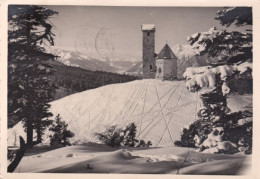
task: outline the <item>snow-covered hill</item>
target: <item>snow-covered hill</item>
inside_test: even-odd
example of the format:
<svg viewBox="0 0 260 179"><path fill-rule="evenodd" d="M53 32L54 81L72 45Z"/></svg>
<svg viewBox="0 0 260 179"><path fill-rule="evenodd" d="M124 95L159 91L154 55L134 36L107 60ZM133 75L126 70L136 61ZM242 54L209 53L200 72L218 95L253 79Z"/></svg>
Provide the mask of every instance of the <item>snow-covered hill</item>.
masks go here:
<svg viewBox="0 0 260 179"><path fill-rule="evenodd" d="M151 140L154 146L173 146L173 142L179 139L181 128L196 120L196 114L200 106L198 95L190 92L186 89L184 81L171 81L149 80L137 80L131 82L104 86L96 89L86 91L68 96L51 103L51 112L55 115L60 114L63 120L69 124L69 129L75 133L75 136L71 142L82 143L90 141L95 142L94 132L103 132L107 126L116 125L121 128L133 122L137 125L137 139ZM231 110L235 111L249 105L252 102L250 97L237 96L230 99ZM8 130L8 145L14 145L15 136L21 135L25 137L21 122L13 128ZM44 138L44 142L48 142L48 131ZM16 142L18 143L18 138Z"/></svg>

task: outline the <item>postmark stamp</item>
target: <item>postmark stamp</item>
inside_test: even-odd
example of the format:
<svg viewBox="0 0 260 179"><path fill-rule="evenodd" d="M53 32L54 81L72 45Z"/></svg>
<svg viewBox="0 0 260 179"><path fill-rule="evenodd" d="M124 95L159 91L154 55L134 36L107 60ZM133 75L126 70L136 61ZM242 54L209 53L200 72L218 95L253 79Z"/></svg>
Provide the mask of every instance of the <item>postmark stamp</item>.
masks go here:
<svg viewBox="0 0 260 179"><path fill-rule="evenodd" d="M93 30L90 28L85 26L81 28L80 28L76 36L74 45L75 47L75 51L78 52L83 53L90 56L95 56L104 59L109 60L109 59L114 57L115 51L115 44L114 40L115 34L111 29L107 27L103 27L98 30Z"/></svg>

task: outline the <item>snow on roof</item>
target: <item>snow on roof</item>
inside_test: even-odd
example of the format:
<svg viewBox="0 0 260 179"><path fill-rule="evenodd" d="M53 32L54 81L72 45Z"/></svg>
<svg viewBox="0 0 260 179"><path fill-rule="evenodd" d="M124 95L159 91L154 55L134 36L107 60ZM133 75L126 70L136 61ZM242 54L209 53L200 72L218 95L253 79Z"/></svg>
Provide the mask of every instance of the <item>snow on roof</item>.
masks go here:
<svg viewBox="0 0 260 179"><path fill-rule="evenodd" d="M142 24L142 30L155 30L155 24Z"/></svg>

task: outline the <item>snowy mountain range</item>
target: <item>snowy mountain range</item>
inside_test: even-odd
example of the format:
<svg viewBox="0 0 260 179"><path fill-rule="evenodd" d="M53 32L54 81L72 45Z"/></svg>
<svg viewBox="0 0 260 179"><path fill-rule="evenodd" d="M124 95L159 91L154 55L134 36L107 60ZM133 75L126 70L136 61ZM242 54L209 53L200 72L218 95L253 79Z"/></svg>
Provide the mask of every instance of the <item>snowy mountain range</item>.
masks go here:
<svg viewBox="0 0 260 179"><path fill-rule="evenodd" d="M57 60L68 66L74 66L83 68L88 70L95 71L104 71L116 73L124 73L132 75L142 75L142 61L140 56L139 58L133 57L126 57L122 58L116 57L107 59L95 57L88 56L76 51L72 50L66 50L59 48L47 48L47 52L51 53L58 56ZM211 63L216 61L216 59L211 59L205 56L196 56L196 52L190 45L186 45L176 44L172 49L174 53L178 58L178 77L182 79L182 75L187 67L196 66L194 67L201 66L205 66Z"/></svg>
<svg viewBox="0 0 260 179"><path fill-rule="evenodd" d="M102 71L118 73L123 73L130 68L136 64L136 63L141 60L133 57L124 58L120 58L118 57L107 59L101 58L88 56L76 51L72 50L66 50L59 48L47 48L47 52L58 56L57 60L66 65L71 66L80 67L88 70L95 71Z"/></svg>

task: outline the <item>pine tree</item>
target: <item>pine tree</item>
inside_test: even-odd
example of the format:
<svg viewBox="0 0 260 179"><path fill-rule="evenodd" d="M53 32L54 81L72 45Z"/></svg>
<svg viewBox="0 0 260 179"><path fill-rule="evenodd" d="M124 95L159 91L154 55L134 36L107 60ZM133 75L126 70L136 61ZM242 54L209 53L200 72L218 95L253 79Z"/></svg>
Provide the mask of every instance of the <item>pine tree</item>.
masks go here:
<svg viewBox="0 0 260 179"><path fill-rule="evenodd" d="M124 131L123 129L124 136L124 140L122 141L124 145L125 146L134 147L135 145L138 141L135 137L136 137L136 125L133 123L132 123L128 125Z"/></svg>
<svg viewBox="0 0 260 179"><path fill-rule="evenodd" d="M69 141L69 138L74 137L74 133L67 129L68 125L66 122L62 121L60 115L58 114L55 119L55 123L48 129L53 132L53 135L50 135L50 140L51 138L50 144L53 145L57 144L61 144L65 146L67 145L71 145Z"/></svg>
<svg viewBox="0 0 260 179"><path fill-rule="evenodd" d="M8 126L11 126L20 121L24 122L25 131L27 132L27 145L32 148L33 142L33 129L36 128L38 135L43 131L39 129L47 124L42 122L42 118L51 116L52 114L48 112L49 105L48 104L52 99L55 87L52 82L46 77L52 73L51 66L46 62L49 60L53 60L56 56L46 53L42 45L48 43L54 45L52 26L49 20L49 18L58 13L57 12L43 7L30 5L10 5L8 9L8 21L9 25L8 34ZM40 135L37 140L40 141Z"/></svg>
<svg viewBox="0 0 260 179"><path fill-rule="evenodd" d="M113 125L115 126L111 126L106 129L103 133L95 133L96 138L105 144L112 147L117 147L121 146L121 144L124 138L124 135L120 135L123 133L121 133L121 129L117 129L117 126Z"/></svg>
<svg viewBox="0 0 260 179"><path fill-rule="evenodd" d="M103 133L95 133L96 138L105 144L112 147L118 147L122 146L131 147L135 147L135 146L139 141L135 138L136 136L136 126L134 123L130 123L130 124L123 128L124 129L118 128L116 127L118 126L111 126L106 129ZM151 141L148 146L151 145Z"/></svg>
<svg viewBox="0 0 260 179"><path fill-rule="evenodd" d="M244 140L250 141L246 145L247 149L252 147L250 140L250 136L252 136L252 122L245 124L246 128L241 131L246 138L242 137L236 132L236 128L239 119L246 116L240 114L229 114L230 111L227 106L227 96L231 91L228 82L233 79L236 79L236 76L247 73L251 76L252 68L252 35L251 31L252 19L252 8L246 7L236 7L234 8L226 8L217 12L217 16L215 19L219 20L222 25L227 27L227 30L218 30L214 27L207 32L203 32L194 34L188 38L188 41L193 48L197 50L198 55L202 55L206 54L210 57L219 57L219 62L210 66L194 68L195 67L187 68L184 76L187 80L186 85L189 90L193 92L197 92L200 91L200 98L203 104L202 108L198 113L199 120L192 123L188 129L184 129L182 135L182 141L186 141L186 146L191 145L202 146L202 144L209 136L209 134L217 129L221 130L224 129L224 135L219 136L225 140L230 141L238 145L239 141ZM228 27L232 25L239 26L245 26L249 27L246 32L232 31L228 31ZM197 141L193 140L196 135ZM233 137L237 135L239 137Z"/></svg>

